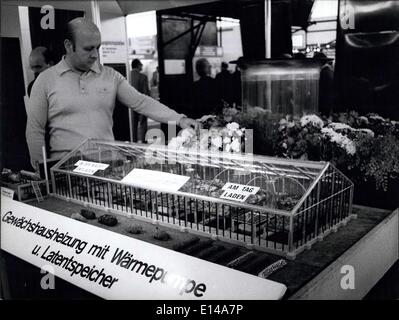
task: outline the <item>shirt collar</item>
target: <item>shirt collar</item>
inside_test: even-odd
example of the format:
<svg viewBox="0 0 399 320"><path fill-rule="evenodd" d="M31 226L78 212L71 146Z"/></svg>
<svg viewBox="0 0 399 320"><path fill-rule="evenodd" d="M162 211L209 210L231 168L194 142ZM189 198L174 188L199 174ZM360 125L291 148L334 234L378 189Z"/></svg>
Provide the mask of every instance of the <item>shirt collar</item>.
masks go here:
<svg viewBox="0 0 399 320"><path fill-rule="evenodd" d="M101 72L101 66L99 62L98 61L98 60L91 66L90 70L96 73L100 74Z"/></svg>
<svg viewBox="0 0 399 320"><path fill-rule="evenodd" d="M70 66L66 63L65 58L65 56L63 56L60 62L56 65L56 69L59 75L61 75L66 72L70 70L72 70Z"/></svg>
<svg viewBox="0 0 399 320"><path fill-rule="evenodd" d="M56 66L58 74L61 75L66 72L68 71L72 71L72 69L67 63L65 60L65 56L63 56L61 60ZM97 61L91 66L90 71L92 71L99 74L101 73L101 70L100 63Z"/></svg>

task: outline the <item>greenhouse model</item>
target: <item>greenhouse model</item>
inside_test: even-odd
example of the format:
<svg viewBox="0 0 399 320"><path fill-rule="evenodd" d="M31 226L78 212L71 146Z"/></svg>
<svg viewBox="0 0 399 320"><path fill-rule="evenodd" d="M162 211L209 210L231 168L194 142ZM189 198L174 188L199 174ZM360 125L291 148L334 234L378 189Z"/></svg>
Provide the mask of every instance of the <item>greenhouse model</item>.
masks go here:
<svg viewBox="0 0 399 320"><path fill-rule="evenodd" d="M154 224L160 224L203 235L255 249L282 255L292 258L332 231L345 224L352 218L353 183L330 163L283 159L247 154L237 154L221 152L199 153L187 150L173 150L165 146L91 140L87 140L50 169L54 195L92 207L103 209L135 218L151 220Z"/></svg>

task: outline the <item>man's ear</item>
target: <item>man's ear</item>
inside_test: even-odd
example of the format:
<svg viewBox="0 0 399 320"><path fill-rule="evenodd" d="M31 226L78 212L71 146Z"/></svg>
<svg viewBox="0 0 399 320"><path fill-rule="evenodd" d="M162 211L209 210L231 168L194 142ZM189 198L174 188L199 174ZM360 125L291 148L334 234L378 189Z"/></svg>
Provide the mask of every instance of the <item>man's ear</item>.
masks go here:
<svg viewBox="0 0 399 320"><path fill-rule="evenodd" d="M70 53L74 51L73 48L73 44L69 39L65 39L64 42L64 46L67 53Z"/></svg>

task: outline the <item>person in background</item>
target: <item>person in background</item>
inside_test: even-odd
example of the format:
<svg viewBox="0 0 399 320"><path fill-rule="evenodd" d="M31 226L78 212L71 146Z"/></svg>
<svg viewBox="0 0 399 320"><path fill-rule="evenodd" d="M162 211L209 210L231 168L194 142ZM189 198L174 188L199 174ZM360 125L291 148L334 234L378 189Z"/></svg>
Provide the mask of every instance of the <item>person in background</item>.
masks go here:
<svg viewBox="0 0 399 320"><path fill-rule="evenodd" d="M157 66L155 71L152 73L151 86L150 90L151 92L151 97L159 101L160 100L159 93L159 67Z"/></svg>
<svg viewBox="0 0 399 320"><path fill-rule="evenodd" d="M196 61L196 71L200 78L200 79L194 82L193 87L193 107L190 116L197 119L203 116L203 115L214 114L221 112L221 102L218 98L216 80L210 77L211 71L211 65L207 59L202 58Z"/></svg>
<svg viewBox="0 0 399 320"><path fill-rule="evenodd" d="M148 79L146 75L142 73L143 65L139 59L133 59L131 65L132 69L131 76L131 85L139 92L148 96L150 96L150 91L148 83ZM145 137L147 130L147 117L142 114L136 113L138 112L133 112L133 137L134 142L138 142L141 143L145 142Z"/></svg>
<svg viewBox="0 0 399 320"><path fill-rule="evenodd" d="M221 72L217 74L215 78L217 86L217 89L221 99L222 99L224 103L226 103L230 105L233 101L232 75L228 69L228 65L226 62L222 62L221 65Z"/></svg>
<svg viewBox="0 0 399 320"><path fill-rule="evenodd" d="M157 66L155 71L153 72L151 82L151 86L153 87L157 87L159 83L159 67Z"/></svg>
<svg viewBox="0 0 399 320"><path fill-rule="evenodd" d="M241 71L245 66L243 57L239 57L237 60L231 61L228 63L235 64L236 64L235 70L233 74L232 73L232 78L233 98L233 103L237 106L241 106L242 104L242 94L241 75Z"/></svg>
<svg viewBox="0 0 399 320"><path fill-rule="evenodd" d="M313 56L313 60L322 60L324 63L321 68L320 74L319 87L319 111L325 115L329 115L333 111L334 103L334 71L333 67L329 61L328 61L327 57L324 53L320 52L316 52Z"/></svg>
<svg viewBox="0 0 399 320"><path fill-rule="evenodd" d="M88 19L82 18L77 18L70 21L67 25L64 43L66 53L59 63L42 72L33 85L27 113L26 137L29 149L31 162L35 168L35 162L42 159L42 148L44 144L44 135L46 123L50 130L50 158L60 158L74 149L87 138L114 141L112 117L116 99L133 110L162 123L173 122L181 128L190 128L199 129L200 124L196 121L176 112L155 100L139 92L127 82L123 76L112 68L100 64L98 60L101 43L101 35L96 25Z"/></svg>
<svg viewBox="0 0 399 320"><path fill-rule="evenodd" d="M28 97L30 97L32 87L35 81L41 72L42 72L53 65L54 65L54 59L53 55L51 51L45 47L41 46L34 48L31 52L29 58L29 63L30 67L34 74L34 80L32 80L29 84L27 88Z"/></svg>

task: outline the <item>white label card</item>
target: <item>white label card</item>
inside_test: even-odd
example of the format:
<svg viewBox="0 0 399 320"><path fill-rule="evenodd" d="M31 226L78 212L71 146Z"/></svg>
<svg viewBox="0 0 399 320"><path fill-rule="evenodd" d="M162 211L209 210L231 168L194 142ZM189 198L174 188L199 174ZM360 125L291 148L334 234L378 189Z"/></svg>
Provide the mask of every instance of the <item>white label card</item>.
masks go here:
<svg viewBox="0 0 399 320"><path fill-rule="evenodd" d="M15 191L11 189L5 187L1 187L1 195L11 199L13 199L13 198Z"/></svg>
<svg viewBox="0 0 399 320"><path fill-rule="evenodd" d="M78 167L73 170L73 172L81 173L89 175L93 175L98 169L99 168L91 168L78 166Z"/></svg>
<svg viewBox="0 0 399 320"><path fill-rule="evenodd" d="M129 174L124 177L121 181L123 183L147 189L151 189L159 191L170 192L175 192L179 190L191 177L157 171L142 169L133 169Z"/></svg>
<svg viewBox="0 0 399 320"><path fill-rule="evenodd" d="M79 161L75 163L75 167L76 166L83 168L94 168L98 170L104 170L109 167L109 164L105 164L101 163L87 161L81 160L79 160Z"/></svg>
<svg viewBox="0 0 399 320"><path fill-rule="evenodd" d="M80 160L74 164L78 167L73 170L73 171L79 173L87 174L88 175L92 175L99 170L105 170L108 166L109 168L109 164L105 164L101 163Z"/></svg>
<svg viewBox="0 0 399 320"><path fill-rule="evenodd" d="M230 200L241 202L245 202L250 195L255 194L259 191L260 188L258 187L251 186L232 183L227 183L223 186L222 190L224 190L223 194L219 198Z"/></svg>
<svg viewBox="0 0 399 320"><path fill-rule="evenodd" d="M241 202L245 202L250 195L250 194L247 193L247 194L240 193L238 192L224 191L220 198L228 200L231 200Z"/></svg>
<svg viewBox="0 0 399 320"><path fill-rule="evenodd" d="M227 183L221 188L224 190L234 191L239 192L251 194L256 194L259 190L261 188L252 186L239 184L231 183Z"/></svg>

